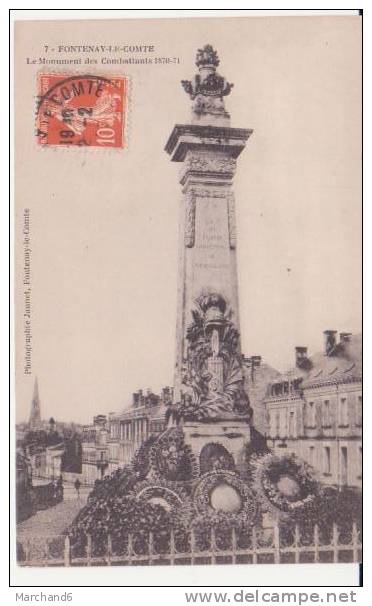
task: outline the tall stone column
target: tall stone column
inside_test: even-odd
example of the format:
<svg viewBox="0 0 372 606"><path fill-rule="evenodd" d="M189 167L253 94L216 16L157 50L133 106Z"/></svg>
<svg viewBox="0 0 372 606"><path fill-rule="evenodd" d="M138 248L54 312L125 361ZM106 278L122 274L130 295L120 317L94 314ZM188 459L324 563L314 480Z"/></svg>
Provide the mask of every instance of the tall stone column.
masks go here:
<svg viewBox="0 0 372 606"><path fill-rule="evenodd" d="M180 219L179 275L173 417L184 423L197 421L204 423L231 420L250 421L251 413L248 398L244 392L239 327L239 310L236 256L235 206L232 184L238 158L253 130L230 127L230 117L225 108L224 99L231 91L233 85L215 71L219 63L217 53L208 45L197 52L196 62L199 72L191 81L181 81L192 102L190 124L175 125L165 148L172 160L180 163L180 183L182 190Z"/></svg>

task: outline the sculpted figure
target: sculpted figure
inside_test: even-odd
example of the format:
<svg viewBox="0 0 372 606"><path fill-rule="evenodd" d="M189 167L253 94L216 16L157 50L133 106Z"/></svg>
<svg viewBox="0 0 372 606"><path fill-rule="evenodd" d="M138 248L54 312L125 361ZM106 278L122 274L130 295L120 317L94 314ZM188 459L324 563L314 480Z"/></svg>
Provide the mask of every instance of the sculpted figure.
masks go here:
<svg viewBox="0 0 372 606"><path fill-rule="evenodd" d="M231 314L227 309L226 302L222 296L215 293L197 299L193 314L193 321L189 326L187 332L188 349L187 356L187 364L183 380L184 388L182 401L179 411L181 417L192 420L213 419L231 419L244 416L249 420L251 416L251 411L248 398L243 388L243 376L239 346L239 334L233 323L229 318Z"/></svg>

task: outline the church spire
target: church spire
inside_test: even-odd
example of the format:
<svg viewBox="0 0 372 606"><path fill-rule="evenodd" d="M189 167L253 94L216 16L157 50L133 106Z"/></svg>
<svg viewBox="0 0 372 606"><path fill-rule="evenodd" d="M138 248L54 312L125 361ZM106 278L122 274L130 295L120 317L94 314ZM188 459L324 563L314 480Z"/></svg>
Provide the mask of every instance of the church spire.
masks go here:
<svg viewBox="0 0 372 606"><path fill-rule="evenodd" d="M41 424L41 420L40 403L38 385L38 380L35 376L35 380L32 400L31 407L29 423L30 429L36 429L40 428Z"/></svg>

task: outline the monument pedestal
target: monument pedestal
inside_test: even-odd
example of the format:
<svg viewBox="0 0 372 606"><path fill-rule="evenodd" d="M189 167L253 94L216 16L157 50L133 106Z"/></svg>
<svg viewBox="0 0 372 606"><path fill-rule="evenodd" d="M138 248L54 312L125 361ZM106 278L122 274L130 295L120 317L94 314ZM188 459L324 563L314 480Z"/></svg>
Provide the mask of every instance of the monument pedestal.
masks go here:
<svg viewBox="0 0 372 606"><path fill-rule="evenodd" d="M184 442L189 445L197 461L198 461L201 474L222 469L239 470L244 462L246 448L250 442L250 427L247 421L237 420L225 420L213 422L185 422L182 427L184 434Z"/></svg>

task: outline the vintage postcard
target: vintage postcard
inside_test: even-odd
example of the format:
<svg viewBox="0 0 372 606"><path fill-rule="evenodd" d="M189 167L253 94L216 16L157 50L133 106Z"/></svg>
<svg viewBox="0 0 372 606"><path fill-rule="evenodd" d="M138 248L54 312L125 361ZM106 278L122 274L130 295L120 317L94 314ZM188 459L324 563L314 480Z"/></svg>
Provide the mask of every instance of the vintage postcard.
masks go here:
<svg viewBox="0 0 372 606"><path fill-rule="evenodd" d="M15 149L16 499L16 550L18 567L161 566L360 563L362 551L361 516L362 470L361 246L361 16L288 16L163 19L24 21L15 22Z"/></svg>

